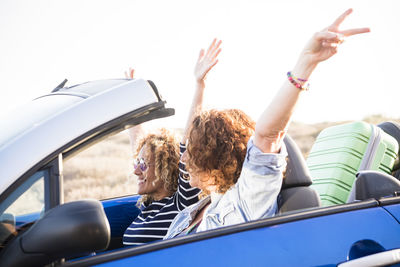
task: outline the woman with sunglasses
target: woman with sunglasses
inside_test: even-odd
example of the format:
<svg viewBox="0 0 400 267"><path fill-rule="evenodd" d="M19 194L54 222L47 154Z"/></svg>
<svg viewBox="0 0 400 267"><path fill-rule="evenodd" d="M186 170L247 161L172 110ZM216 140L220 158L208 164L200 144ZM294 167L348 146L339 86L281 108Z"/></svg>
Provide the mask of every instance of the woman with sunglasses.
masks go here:
<svg viewBox="0 0 400 267"><path fill-rule="evenodd" d="M123 245L140 245L159 240L162 240L175 216L182 210L198 201L199 189L190 186L188 181L183 177L187 175L185 169L185 165L180 161L180 157L186 149L185 144L188 134L188 130L193 119L202 109L203 94L205 87L205 80L208 73L215 65L218 61L217 57L221 50L220 48L221 42L214 39L207 51L201 50L195 69L196 88L186 127L183 135L182 142L179 144L172 133L164 129L146 136L139 141L136 151L137 157L134 164L134 173L138 178L138 194L142 195L140 202L139 200L141 212L126 230L123 237ZM141 126L136 126L130 130L131 138L134 142L138 140L138 135L141 134ZM133 79L133 71L132 68L126 76Z"/></svg>
<svg viewBox="0 0 400 267"><path fill-rule="evenodd" d="M338 29L341 23L353 11L349 9L343 14L330 26L314 35L305 47L292 71L287 73L287 78L267 109L263 112L256 125L253 137L246 143L248 139L245 129L239 119L244 116L231 110L225 111L214 110L203 112L194 119L189 135L187 150L181 159L186 162L191 185L199 188L209 193L209 197L203 199L196 204L183 210L173 221L165 239L258 219L274 215L277 210L277 198L280 191L285 168L287 155L283 140L285 134L299 97L304 94L308 87L306 82L319 63L328 59L335 54L344 37L362 33L369 32L369 28L351 29L342 31Z"/></svg>

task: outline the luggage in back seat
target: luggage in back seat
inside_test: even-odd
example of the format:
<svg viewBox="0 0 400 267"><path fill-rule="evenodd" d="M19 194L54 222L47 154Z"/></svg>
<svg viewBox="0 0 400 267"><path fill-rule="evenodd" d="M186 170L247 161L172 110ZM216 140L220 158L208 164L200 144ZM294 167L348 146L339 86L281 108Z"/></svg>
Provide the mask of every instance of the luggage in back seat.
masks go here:
<svg viewBox="0 0 400 267"><path fill-rule="evenodd" d="M312 186L320 195L322 206L326 206L346 203L355 180L357 172L363 170L375 170L384 172L390 174L398 152L398 144L396 140L376 126L360 121L330 127L323 130L318 136L311 150L307 159L307 163L313 182Z"/></svg>

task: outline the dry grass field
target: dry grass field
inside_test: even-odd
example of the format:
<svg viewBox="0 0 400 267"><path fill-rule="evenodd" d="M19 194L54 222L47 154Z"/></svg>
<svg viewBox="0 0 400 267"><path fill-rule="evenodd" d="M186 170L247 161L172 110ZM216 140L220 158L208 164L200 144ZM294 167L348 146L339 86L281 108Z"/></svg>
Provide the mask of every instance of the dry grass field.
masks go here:
<svg viewBox="0 0 400 267"><path fill-rule="evenodd" d="M88 198L103 199L132 194L137 191L135 181L130 181L128 178L132 170L132 155L130 147L129 138L127 132L121 132L102 141L81 152L73 157L64 162L64 196L65 202Z"/></svg>
<svg viewBox="0 0 400 267"><path fill-rule="evenodd" d="M136 179L127 179L132 172L132 156L127 132L123 132L108 138L73 157L64 163L64 192L65 202L80 199L88 198L103 199L132 194L136 193ZM289 132L291 136L299 146L304 156L306 157L315 139L321 130L329 126L346 122L327 122L315 124L306 124L293 122L290 127ZM364 121L376 124L381 122L390 120L400 123L400 119L387 118L378 115L365 118Z"/></svg>

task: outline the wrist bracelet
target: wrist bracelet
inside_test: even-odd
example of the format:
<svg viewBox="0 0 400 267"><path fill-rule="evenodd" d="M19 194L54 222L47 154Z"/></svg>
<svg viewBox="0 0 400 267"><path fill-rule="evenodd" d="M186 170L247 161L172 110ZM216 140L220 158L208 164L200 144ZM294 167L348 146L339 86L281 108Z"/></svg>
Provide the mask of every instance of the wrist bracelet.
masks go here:
<svg viewBox="0 0 400 267"><path fill-rule="evenodd" d="M309 83L303 84L299 83L302 82L307 82L307 79L297 78L295 76L294 77L290 71L286 73L289 81L297 88L305 91L309 90Z"/></svg>

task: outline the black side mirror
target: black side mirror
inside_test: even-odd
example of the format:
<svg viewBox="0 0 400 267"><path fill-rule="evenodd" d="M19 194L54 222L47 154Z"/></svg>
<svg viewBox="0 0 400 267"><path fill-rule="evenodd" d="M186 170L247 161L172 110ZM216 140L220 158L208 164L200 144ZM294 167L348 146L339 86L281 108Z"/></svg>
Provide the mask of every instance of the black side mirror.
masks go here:
<svg viewBox="0 0 400 267"><path fill-rule="evenodd" d="M21 233L4 248L0 255L0 266L42 266L59 259L72 257L106 249L110 240L110 227L106 215L100 202L95 200L83 200L64 204L54 208L49 211L26 231Z"/></svg>
<svg viewBox="0 0 400 267"><path fill-rule="evenodd" d="M388 174L376 171L362 171L357 174L356 185L356 200L363 200L371 198L380 199L378 198L394 196L400 193L400 181Z"/></svg>

